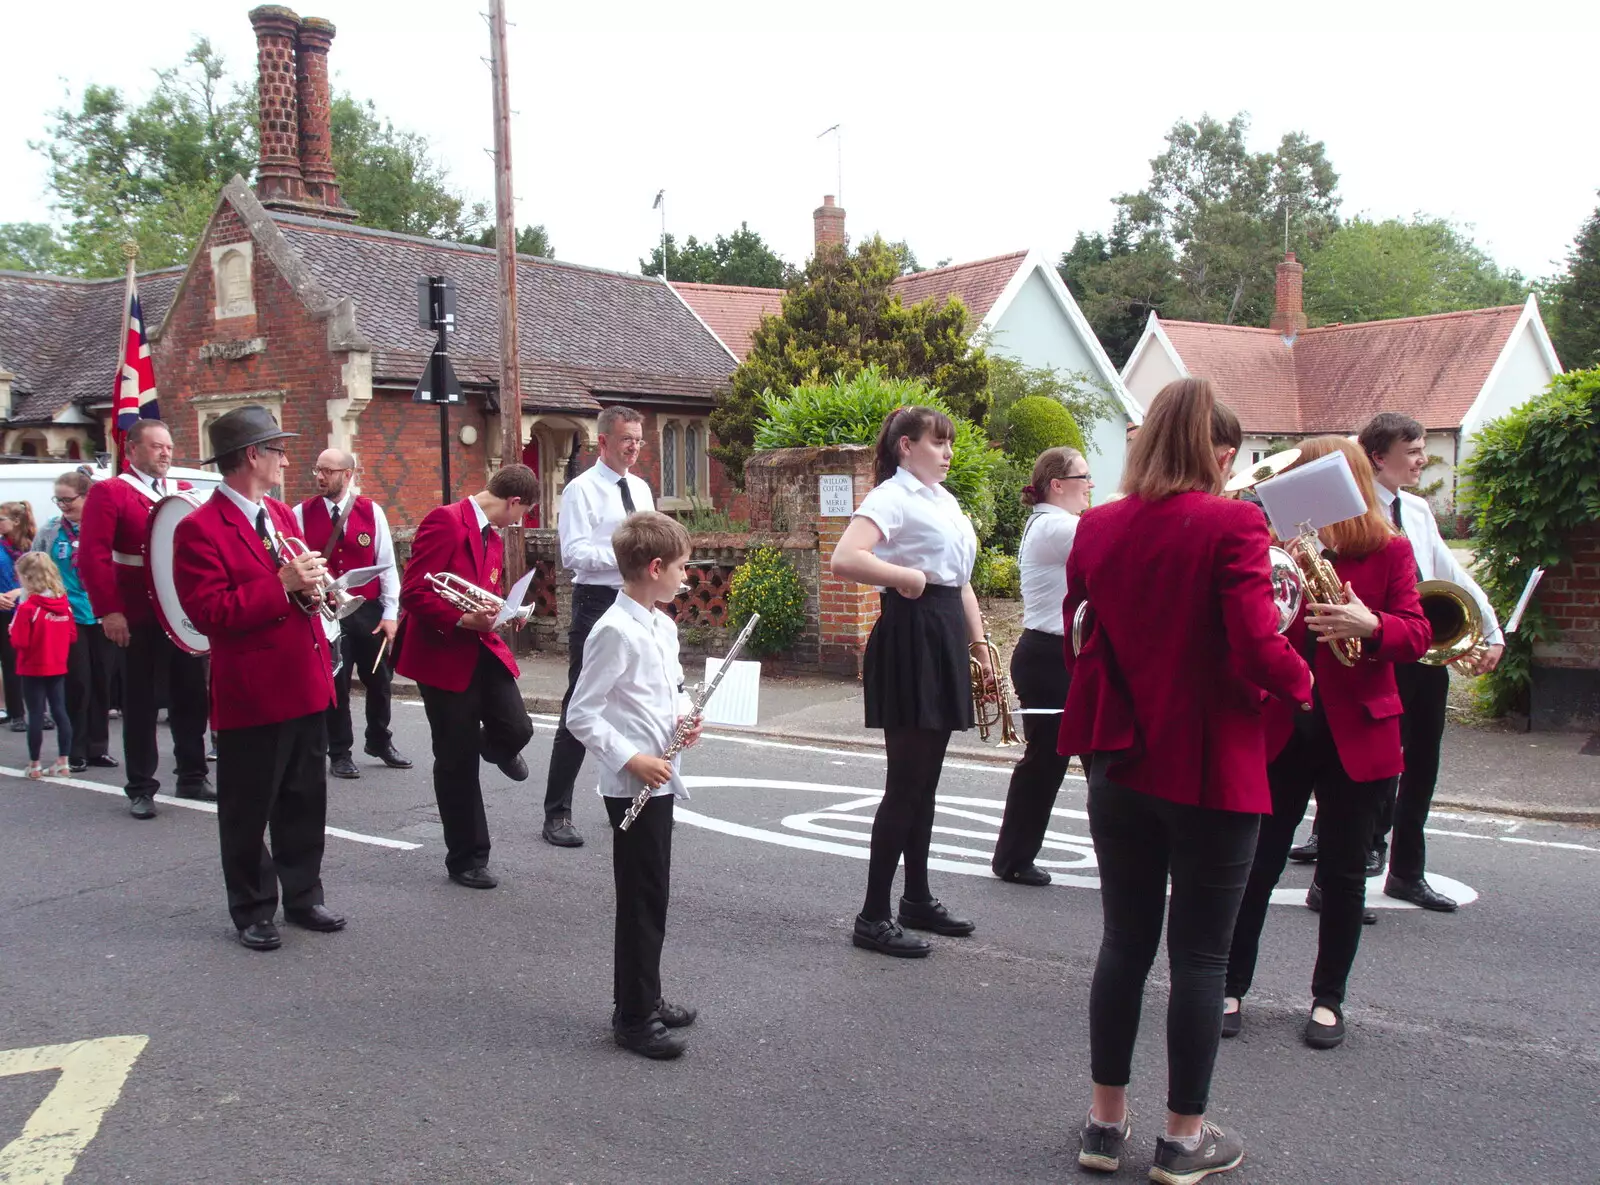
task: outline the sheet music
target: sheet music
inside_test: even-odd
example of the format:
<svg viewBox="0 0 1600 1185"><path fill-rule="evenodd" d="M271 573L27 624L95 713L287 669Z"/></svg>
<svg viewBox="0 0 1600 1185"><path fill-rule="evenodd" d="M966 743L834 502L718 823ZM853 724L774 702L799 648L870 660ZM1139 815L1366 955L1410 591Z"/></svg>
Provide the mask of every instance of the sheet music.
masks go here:
<svg viewBox="0 0 1600 1185"><path fill-rule="evenodd" d="M527 591L536 573L534 568L530 567L524 575L512 586L507 595L502 609L495 619L494 625L497 629L512 618L521 606Z"/></svg>
<svg viewBox="0 0 1600 1185"><path fill-rule="evenodd" d="M1296 537L1301 522L1308 522L1316 529L1365 514L1367 506L1343 451L1335 451L1258 485L1256 491L1267 511L1277 538L1287 540Z"/></svg>
<svg viewBox="0 0 1600 1185"><path fill-rule="evenodd" d="M1544 567L1535 567L1516 605L1511 618L1504 630L1505 635L1509 635L1517 632L1522 619L1536 589L1544 573Z"/></svg>
<svg viewBox="0 0 1600 1185"><path fill-rule="evenodd" d="M704 709L704 721L709 724L744 727L756 726L758 716L759 683L761 663L757 661L740 661L736 660ZM705 680L708 684L723 664L724 659L706 658Z"/></svg>

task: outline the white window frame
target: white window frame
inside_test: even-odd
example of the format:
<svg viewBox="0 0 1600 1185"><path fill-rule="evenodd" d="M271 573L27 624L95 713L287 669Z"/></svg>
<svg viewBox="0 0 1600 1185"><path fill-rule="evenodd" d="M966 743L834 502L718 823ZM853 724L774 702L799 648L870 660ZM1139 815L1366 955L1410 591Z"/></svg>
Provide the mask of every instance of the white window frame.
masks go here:
<svg viewBox="0 0 1600 1185"><path fill-rule="evenodd" d="M713 504L711 493L708 445L710 434L708 416L672 415L658 417L657 444L662 486L656 503L661 510L690 510L695 507L710 508ZM692 429L697 439L697 454L694 459L694 493L688 492L685 464L688 449L687 440ZM670 491L667 480L669 464L674 478ZM670 454L668 443L669 435L672 440Z"/></svg>

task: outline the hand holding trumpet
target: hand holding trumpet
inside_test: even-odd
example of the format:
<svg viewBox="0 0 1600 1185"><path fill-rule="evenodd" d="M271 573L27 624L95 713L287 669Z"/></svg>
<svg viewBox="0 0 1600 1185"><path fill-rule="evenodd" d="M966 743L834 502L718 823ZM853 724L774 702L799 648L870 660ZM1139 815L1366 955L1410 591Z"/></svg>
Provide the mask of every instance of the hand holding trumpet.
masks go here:
<svg viewBox="0 0 1600 1185"><path fill-rule="evenodd" d="M312 593L318 591L327 574L326 564L321 554L307 549L294 555L280 566L278 575L286 591L290 593Z"/></svg>

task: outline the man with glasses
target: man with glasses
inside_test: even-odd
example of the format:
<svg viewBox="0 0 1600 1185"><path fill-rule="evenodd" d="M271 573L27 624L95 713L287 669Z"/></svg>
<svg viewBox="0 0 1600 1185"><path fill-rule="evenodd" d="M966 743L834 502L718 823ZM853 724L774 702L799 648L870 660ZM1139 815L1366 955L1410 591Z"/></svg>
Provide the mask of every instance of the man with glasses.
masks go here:
<svg viewBox="0 0 1600 1185"><path fill-rule="evenodd" d="M566 709L582 669L584 645L593 626L614 602L623 581L612 546L612 534L630 513L655 510L649 484L628 472L637 461L643 441L643 416L625 406L612 406L600 412L597 427L599 457L592 466L567 482L561 497L558 530L563 565L574 572L571 625L568 639L569 679L549 762L543 838L554 846L577 847L585 842L572 823L573 792L585 755L584 747L566 728Z"/></svg>
<svg viewBox="0 0 1600 1185"><path fill-rule="evenodd" d="M319 493L296 506L294 514L307 544L325 557L334 578L354 569L383 566L383 576L347 591L365 598L364 605L337 623L329 623L330 640L341 647L343 659L334 675L337 700L327 717L330 771L335 777L353 779L361 776L352 758L354 737L350 708L351 668L355 668L365 689L366 717L364 752L392 768L409 769L413 763L394 748L391 730L391 650L397 628L400 584L390 530L382 509L355 489L356 461L352 453L330 448L319 455L313 473Z"/></svg>
<svg viewBox="0 0 1600 1185"><path fill-rule="evenodd" d="M153 505L170 493L191 488L187 482L167 482L173 455L173 440L164 422L141 418L128 432L123 446L129 468L116 479L94 482L85 501L79 552L80 574L106 638L125 651L123 694L123 742L130 815L142 820L155 817L154 797L159 789L157 723L159 689L163 687L176 760L178 797L215 802L206 760L207 702L207 659L183 652L169 639L157 620L145 579L143 550Z"/></svg>

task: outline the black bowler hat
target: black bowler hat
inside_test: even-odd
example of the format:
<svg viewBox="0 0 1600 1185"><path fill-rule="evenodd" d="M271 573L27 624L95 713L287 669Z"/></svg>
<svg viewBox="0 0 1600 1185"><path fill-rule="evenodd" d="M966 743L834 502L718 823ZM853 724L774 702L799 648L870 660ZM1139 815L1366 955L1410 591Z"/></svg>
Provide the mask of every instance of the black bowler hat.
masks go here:
<svg viewBox="0 0 1600 1185"><path fill-rule="evenodd" d="M263 444L277 439L295 437L299 434L283 430L263 405L249 404L231 410L212 421L207 428L213 455L200 463L211 464L223 456L250 446Z"/></svg>

